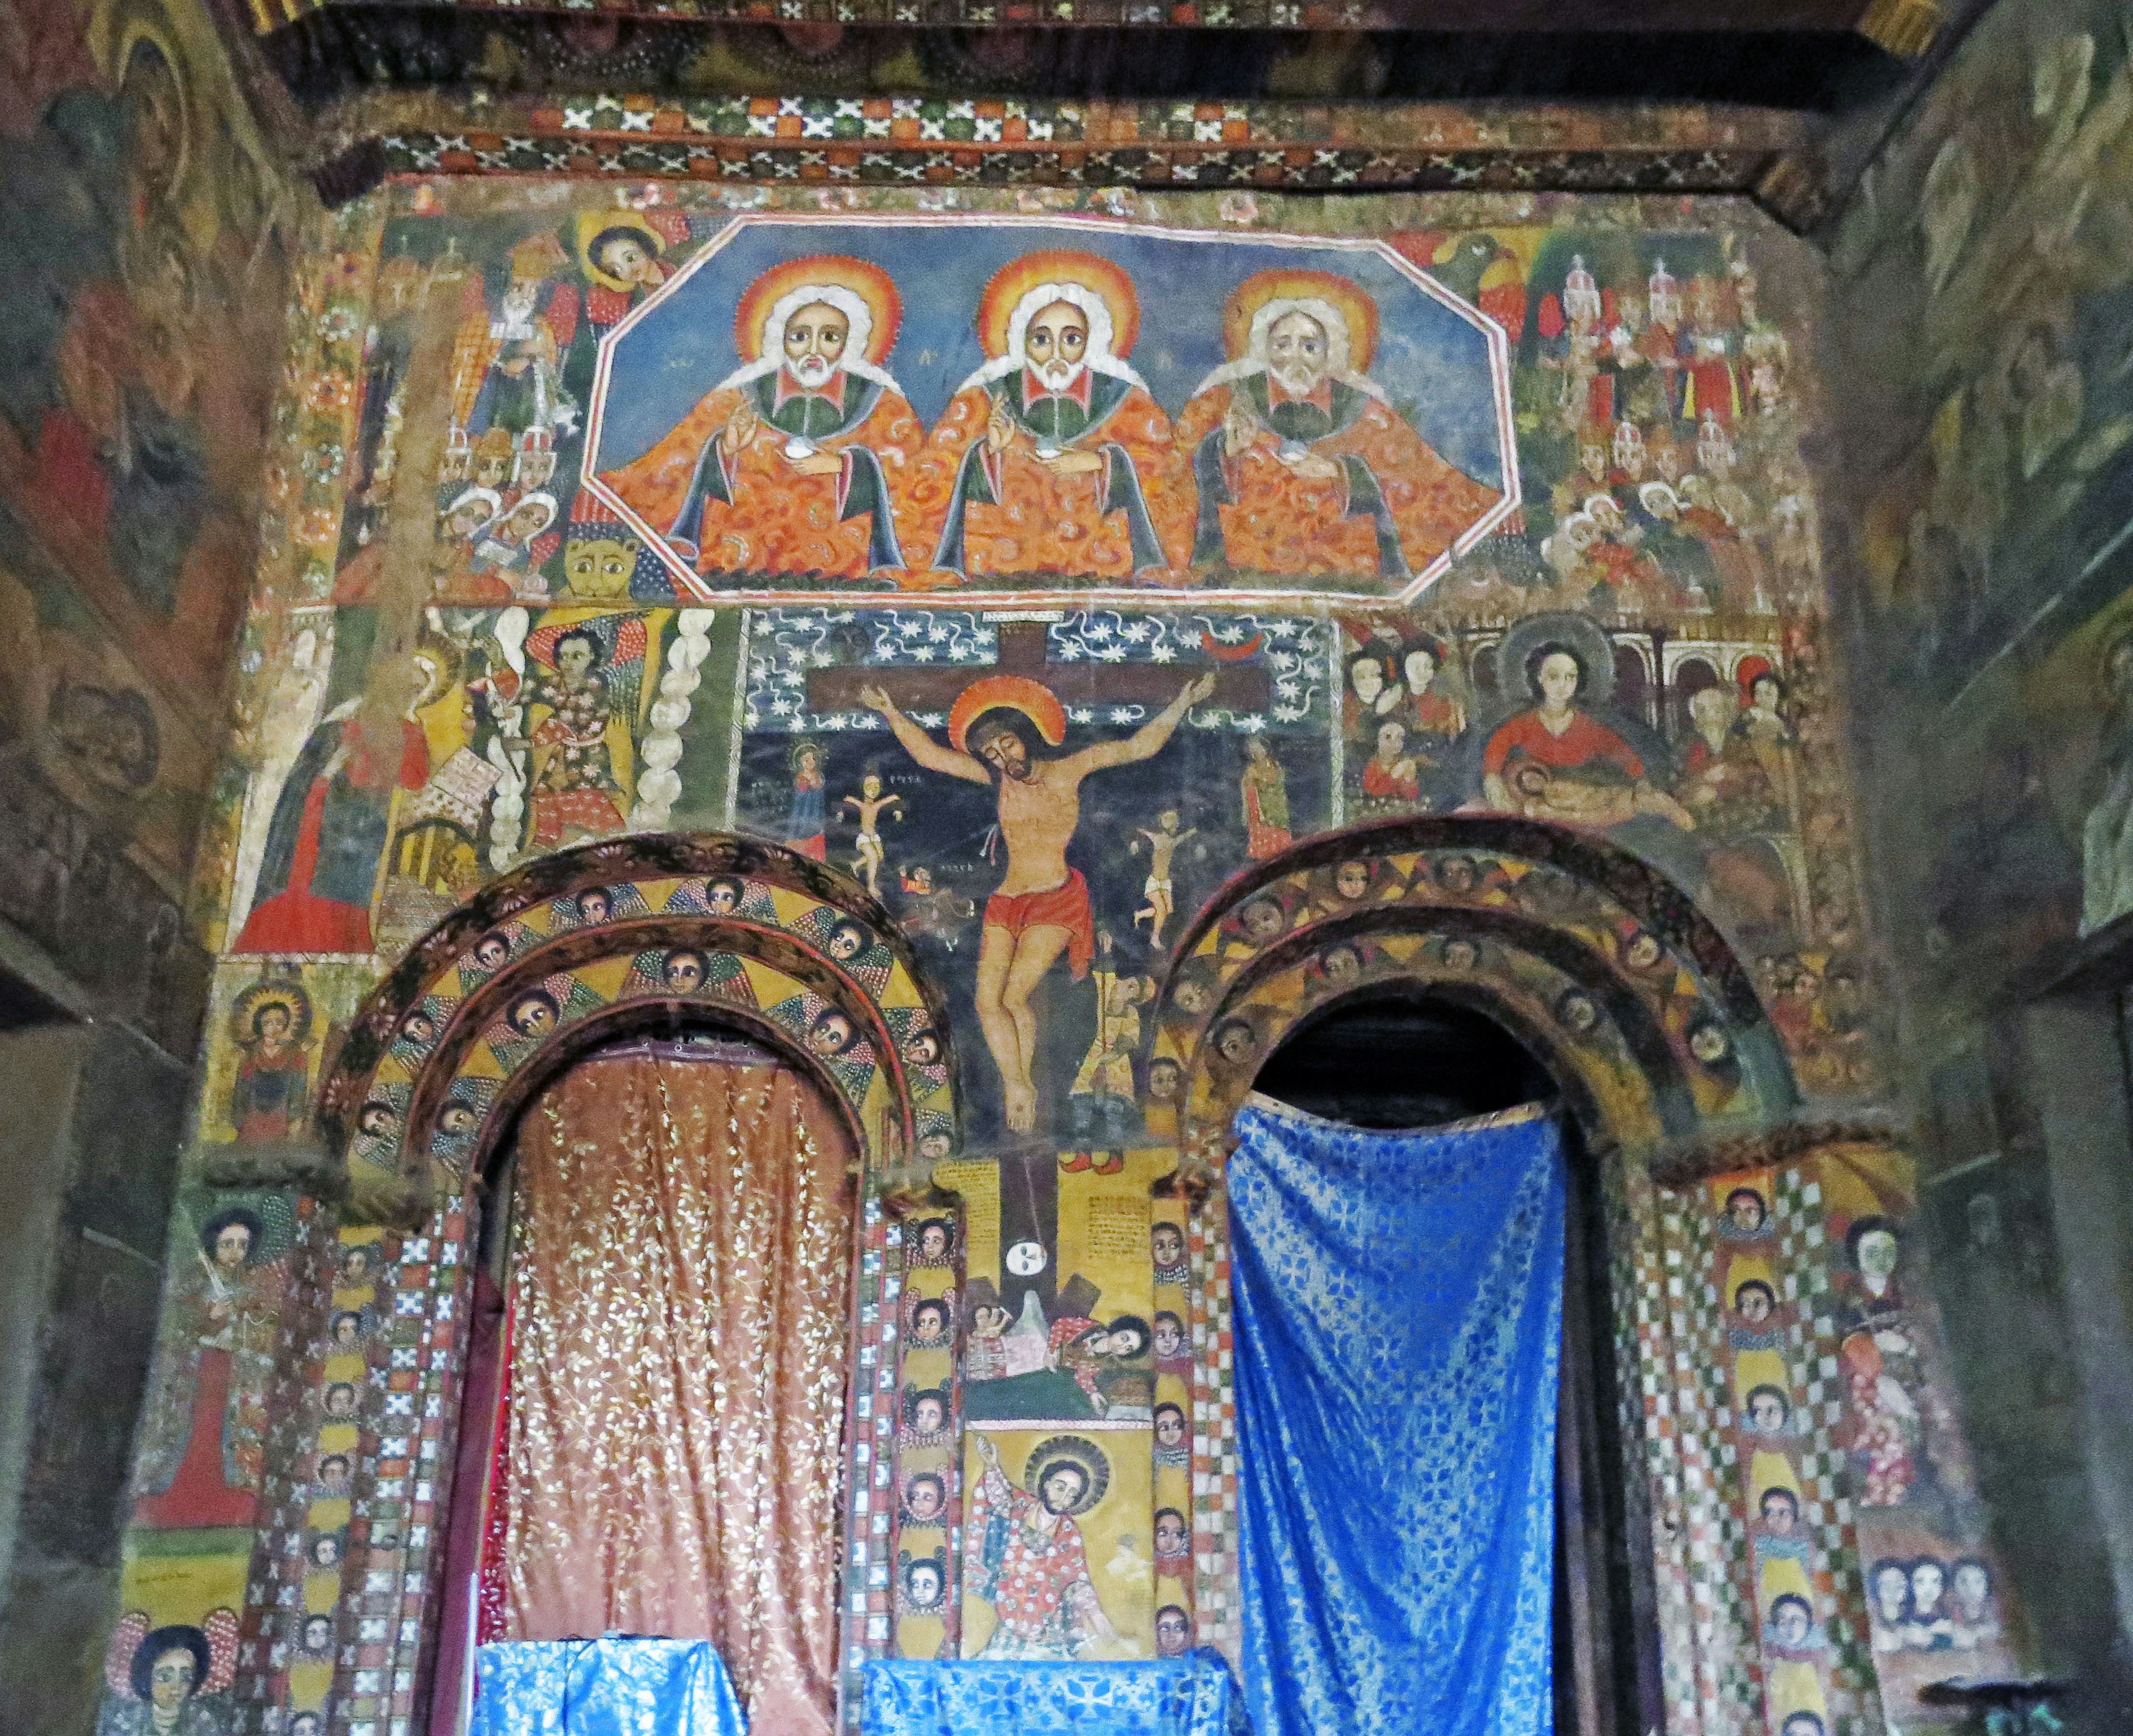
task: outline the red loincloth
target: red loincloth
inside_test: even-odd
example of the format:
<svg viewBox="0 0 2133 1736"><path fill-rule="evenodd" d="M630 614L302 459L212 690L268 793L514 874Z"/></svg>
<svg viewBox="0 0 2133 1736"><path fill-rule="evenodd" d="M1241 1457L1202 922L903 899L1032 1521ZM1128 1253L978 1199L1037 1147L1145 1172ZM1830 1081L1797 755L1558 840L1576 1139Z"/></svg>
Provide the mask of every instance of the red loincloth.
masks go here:
<svg viewBox="0 0 2133 1736"><path fill-rule="evenodd" d="M1031 928L1052 926L1066 930L1068 935L1067 954L1072 976L1077 981L1087 976L1093 954L1095 936L1091 904L1086 881L1080 870L1070 868L1068 879L1057 887L1018 895L994 894L987 901L982 926L999 928L1017 938Z"/></svg>

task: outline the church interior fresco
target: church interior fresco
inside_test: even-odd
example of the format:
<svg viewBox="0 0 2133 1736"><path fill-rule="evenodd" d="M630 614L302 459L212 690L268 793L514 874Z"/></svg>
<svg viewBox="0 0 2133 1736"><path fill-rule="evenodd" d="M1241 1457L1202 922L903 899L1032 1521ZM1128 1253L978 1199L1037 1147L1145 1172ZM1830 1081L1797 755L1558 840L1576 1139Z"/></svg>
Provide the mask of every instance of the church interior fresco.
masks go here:
<svg viewBox="0 0 2133 1736"><path fill-rule="evenodd" d="M1067 1452L1084 1459L1082 1531L1115 1656L1235 1641L1234 1479L1219 1145L1191 1135L1301 1011L1365 981L1469 984L1566 1063L1610 1147L1618 1348L1652 1546L1668 1728L1730 1731L1755 1706L1774 1736L1876 1726L1875 1661L1941 1636L1868 1601L1866 1506L1889 1507L1917 1557L1990 1564L1950 1432L1931 1336L1837 1392L1823 1363L1875 1354L1873 1329L1827 1298L1890 1275L1832 1233L1831 1150L1797 1141L1762 1179L1769 1232L1699 1180L1654 1182L1653 1160L1772 1129L1870 1122L1890 1102L1829 652L1816 484L1801 447L1820 419L1815 274L1798 247L1738 201L917 190L792 190L402 177L333 217L306 253L232 755L205 839L195 898L218 957L149 1434L137 1468L106 1723L143 1716L123 1642L176 1623L209 1639L212 1728L370 1732L413 1716L450 1478L471 1253L465 1173L518 1069L631 1002L723 1010L810 1054L883 1153L860 1213L845 1655L970 1656L1000 1625L973 1505ZM1310 841L1469 815L1519 834L1500 847L1370 844L1192 924L1223 883ZM645 869L662 833L777 845L771 870ZM1721 1345L1739 1387L1678 1401L1662 1369ZM981 909L1053 944L1004 972L979 943ZM1047 392L1030 330L1100 359ZM1906 1222L1905 1159L1875 1146L1880 1218ZM1627 880L1596 879L1576 832L1604 842ZM1666 1282L1692 1256L1720 1305Z"/></svg>

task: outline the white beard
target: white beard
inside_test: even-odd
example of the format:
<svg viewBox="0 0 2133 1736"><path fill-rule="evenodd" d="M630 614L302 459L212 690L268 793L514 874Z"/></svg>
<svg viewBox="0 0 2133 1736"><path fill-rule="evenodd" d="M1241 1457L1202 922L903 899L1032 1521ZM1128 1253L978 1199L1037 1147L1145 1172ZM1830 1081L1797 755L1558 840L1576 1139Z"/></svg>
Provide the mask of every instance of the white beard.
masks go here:
<svg viewBox="0 0 2133 1736"><path fill-rule="evenodd" d="M1325 376L1307 368L1284 369L1269 367L1269 373L1285 394L1293 398L1307 398Z"/></svg>
<svg viewBox="0 0 2133 1736"><path fill-rule="evenodd" d="M1086 369L1086 363L1055 362L1033 365L1033 371L1049 392L1060 393L1069 389Z"/></svg>
<svg viewBox="0 0 2133 1736"><path fill-rule="evenodd" d="M791 366L791 370L796 379L802 384L811 388L825 383L835 371L836 364L834 359L817 354L809 354Z"/></svg>

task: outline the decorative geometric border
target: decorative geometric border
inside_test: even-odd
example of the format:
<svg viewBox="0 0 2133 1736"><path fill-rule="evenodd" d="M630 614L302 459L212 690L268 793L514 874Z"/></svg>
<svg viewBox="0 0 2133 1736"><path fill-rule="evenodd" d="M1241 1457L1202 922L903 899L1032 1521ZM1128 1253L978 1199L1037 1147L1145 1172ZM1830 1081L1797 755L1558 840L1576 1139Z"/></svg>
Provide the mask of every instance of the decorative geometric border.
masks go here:
<svg viewBox="0 0 2133 1736"><path fill-rule="evenodd" d="M1195 919L1182 939L1156 1002L1156 1056L1179 1062L1187 1085L1180 1137L1187 1165L1213 1171L1225 1160L1229 1124L1255 1068L1297 1020L1369 981L1422 976L1452 998L1473 1000L1512 1022L1557 1068L1597 1135L1640 1150L1723 1126L1761 1126L1798 1102L1789 1063L1741 962L1706 918L1659 872L1599 839L1537 822L1456 816L1390 821L1301 844L1232 878ZM1630 1074L1646 1082L1657 1120L1647 1126L1607 1125L1601 1107ZM1427 963L1384 943L1401 935L1470 942L1477 956L1459 967ZM1564 1025L1562 998L1535 1009L1529 977L1544 973L1582 996L1582 1031ZM1247 1059L1231 1063L1210 1045L1210 1035L1242 1019L1254 1041ZM1366 956L1355 980L1338 980L1317 966L1341 942ZM1354 896L1340 890L1341 864L1366 867L1367 887Z"/></svg>
<svg viewBox="0 0 2133 1736"><path fill-rule="evenodd" d="M1192 1490L1195 1622L1197 1643L1216 1647L1238 1664L1241 1639L1238 1622L1239 1564L1235 1557L1237 1514L1237 1426L1233 1368L1226 1194L1219 1181L1195 1198L1187 1221L1193 1362Z"/></svg>
<svg viewBox="0 0 2133 1736"><path fill-rule="evenodd" d="M823 1081L852 1123L868 1175L880 1179L917 1155L944 1159L953 1148L956 1128L949 1034L940 1010L922 991L905 942L879 904L845 875L777 845L739 839L649 835L566 850L494 882L434 928L367 1001L320 1094L320 1125L357 1171L436 1184L476 1172L520 1101L562 1060L621 1024L694 1010L784 1040ZM695 988L680 991L639 967L646 954L693 951L705 966ZM536 990L546 992L554 1014L547 1032L521 1040L504 1021L515 1004ZM807 1038L829 1010L844 1015L855 1038L844 1054L820 1054ZM448 1104L465 1112L441 1124ZM930 1059L912 1047L930 1038Z"/></svg>

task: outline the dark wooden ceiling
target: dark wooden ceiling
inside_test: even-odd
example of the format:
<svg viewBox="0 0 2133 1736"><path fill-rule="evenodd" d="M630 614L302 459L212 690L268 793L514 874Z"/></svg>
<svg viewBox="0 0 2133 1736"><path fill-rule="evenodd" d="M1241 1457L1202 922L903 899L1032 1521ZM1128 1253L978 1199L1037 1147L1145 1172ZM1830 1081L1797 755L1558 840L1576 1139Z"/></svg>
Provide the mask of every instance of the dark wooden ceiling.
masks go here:
<svg viewBox="0 0 2133 1736"><path fill-rule="evenodd" d="M1795 229L1824 222L1885 133L1986 0L598 0L591 7L489 0L218 0L286 108L314 133L323 193L343 199L388 169L437 157L437 144L469 129L511 136L532 166L581 168L601 142L552 119L569 97L655 105L687 134L716 131L687 106L739 97L993 99L1119 105L1189 102L1245 104L1254 144L1303 146L1344 131L1410 147L1333 177L1352 189L1476 186L1529 190L1733 191L1753 195ZM1129 128L1146 161L1091 162L1078 172L1159 186L1185 179L1164 157L1160 116ZM598 172L701 172L626 155L648 142L619 138ZM1444 128L1447 114L1487 114L1486 126Z"/></svg>

